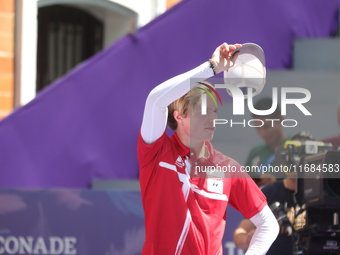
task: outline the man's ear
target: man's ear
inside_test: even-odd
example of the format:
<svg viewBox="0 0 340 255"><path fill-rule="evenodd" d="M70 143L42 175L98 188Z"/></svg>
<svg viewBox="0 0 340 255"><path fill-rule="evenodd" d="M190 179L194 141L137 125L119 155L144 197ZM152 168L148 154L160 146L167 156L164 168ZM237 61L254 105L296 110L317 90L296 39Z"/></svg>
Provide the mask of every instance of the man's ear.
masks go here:
<svg viewBox="0 0 340 255"><path fill-rule="evenodd" d="M181 120L183 120L183 116L180 112L175 110L173 113L174 119L177 121L178 125L183 125L183 121Z"/></svg>

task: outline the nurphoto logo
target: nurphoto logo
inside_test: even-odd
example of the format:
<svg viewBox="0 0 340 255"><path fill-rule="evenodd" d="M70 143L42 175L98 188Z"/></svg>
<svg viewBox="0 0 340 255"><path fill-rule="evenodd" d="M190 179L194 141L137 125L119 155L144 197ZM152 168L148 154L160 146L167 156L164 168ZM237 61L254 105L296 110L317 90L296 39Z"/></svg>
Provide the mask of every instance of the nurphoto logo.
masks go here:
<svg viewBox="0 0 340 255"><path fill-rule="evenodd" d="M277 109L279 95L277 86L272 88L272 107L266 110L259 110L254 108L253 99L253 88L247 86L247 95L238 87L234 85L224 84L216 84L215 88L205 83L199 83L210 89L215 94L221 105L222 105L222 100L216 89L224 88L228 94L232 96L233 104L233 115L245 115L244 101L247 97L247 105L250 112L255 115L260 116L267 116L273 113ZM307 103L311 99L311 95L310 91L304 88L290 87L280 87L281 115L283 116L287 115L287 105L294 105L306 116L310 116L312 115L303 104ZM230 123L230 124L246 126L246 124L251 127L260 127L264 125L264 121L260 119L251 119L246 122L246 119L242 122L236 122L231 119L230 120L224 119L214 119L214 127L217 125L224 125ZM201 97L201 115L207 115L207 95L209 95L217 107L216 99L208 89L198 88L205 91ZM269 121L273 126L276 121L280 121L282 126L287 127L295 127L299 123L294 119L286 119L282 120L276 119L265 119L265 121ZM299 95L299 98L288 98L291 94Z"/></svg>

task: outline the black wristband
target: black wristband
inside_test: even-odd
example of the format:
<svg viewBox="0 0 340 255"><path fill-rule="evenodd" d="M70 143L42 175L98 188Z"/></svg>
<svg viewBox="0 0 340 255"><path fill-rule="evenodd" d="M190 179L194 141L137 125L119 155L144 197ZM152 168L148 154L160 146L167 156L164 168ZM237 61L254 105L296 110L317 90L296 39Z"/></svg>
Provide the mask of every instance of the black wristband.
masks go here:
<svg viewBox="0 0 340 255"><path fill-rule="evenodd" d="M214 64L212 60L213 59L209 59L210 67L213 71L214 75L218 74L216 72L216 70Z"/></svg>

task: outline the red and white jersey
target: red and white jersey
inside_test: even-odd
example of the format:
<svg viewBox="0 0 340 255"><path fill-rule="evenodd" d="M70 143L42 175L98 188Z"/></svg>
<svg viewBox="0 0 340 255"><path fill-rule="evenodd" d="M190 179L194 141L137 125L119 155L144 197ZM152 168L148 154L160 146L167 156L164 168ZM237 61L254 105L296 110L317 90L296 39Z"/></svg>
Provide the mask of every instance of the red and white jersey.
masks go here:
<svg viewBox="0 0 340 255"><path fill-rule="evenodd" d="M191 165L206 165L233 166L239 169L240 165L234 160L213 149L212 145L206 141L206 145L209 151L209 158L202 158L194 159L196 155L190 155L190 151L179 139L176 133L169 138L165 133L152 144L146 144L140 134L138 141L138 156L140 167L140 180L142 199L145 215L146 239L143 250L144 255L188 254L203 255L216 255L222 254L222 240L224 233L226 208L229 204L242 213L244 217L250 218L262 210L267 203L265 197L251 178L190 178Z"/></svg>

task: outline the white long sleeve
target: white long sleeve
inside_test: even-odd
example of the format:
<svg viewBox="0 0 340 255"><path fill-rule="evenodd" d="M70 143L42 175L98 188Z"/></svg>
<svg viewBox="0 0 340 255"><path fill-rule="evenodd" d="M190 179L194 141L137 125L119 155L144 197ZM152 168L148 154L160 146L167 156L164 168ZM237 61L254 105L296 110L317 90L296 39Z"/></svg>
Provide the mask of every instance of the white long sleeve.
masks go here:
<svg viewBox="0 0 340 255"><path fill-rule="evenodd" d="M166 127L167 117L167 106L171 103L184 95L191 89L190 82L190 78L198 78L202 81L209 77L213 76L213 71L210 67L209 63L205 62L199 66L187 72L172 78L159 85L152 90L148 96L145 106L142 125L141 130L141 135L145 143L150 144L156 141L163 134Z"/></svg>
<svg viewBox="0 0 340 255"><path fill-rule="evenodd" d="M277 221L270 208L266 205L261 211L250 219L256 227L256 229L252 238L248 249L245 255L261 255L266 253L270 247L277 237L279 230L279 226Z"/></svg>

